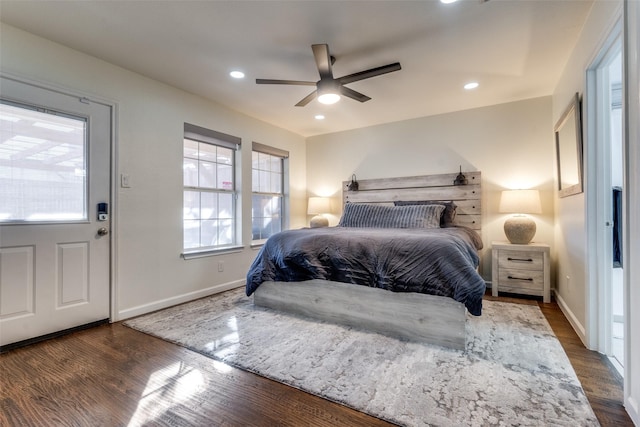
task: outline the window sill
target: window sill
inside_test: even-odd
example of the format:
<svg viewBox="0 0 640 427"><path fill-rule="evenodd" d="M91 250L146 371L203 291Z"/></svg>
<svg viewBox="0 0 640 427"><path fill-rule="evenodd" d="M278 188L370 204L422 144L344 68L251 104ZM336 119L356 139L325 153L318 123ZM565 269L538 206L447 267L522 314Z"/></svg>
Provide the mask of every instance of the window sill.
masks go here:
<svg viewBox="0 0 640 427"><path fill-rule="evenodd" d="M181 257L186 260L194 259L225 254L236 253L240 252L244 250L244 246L230 246L228 247L212 249L207 249L185 252L181 254Z"/></svg>
<svg viewBox="0 0 640 427"><path fill-rule="evenodd" d="M267 239L263 239L265 240L258 240L252 241L250 246L252 250L253 249L258 249L262 247L266 243Z"/></svg>

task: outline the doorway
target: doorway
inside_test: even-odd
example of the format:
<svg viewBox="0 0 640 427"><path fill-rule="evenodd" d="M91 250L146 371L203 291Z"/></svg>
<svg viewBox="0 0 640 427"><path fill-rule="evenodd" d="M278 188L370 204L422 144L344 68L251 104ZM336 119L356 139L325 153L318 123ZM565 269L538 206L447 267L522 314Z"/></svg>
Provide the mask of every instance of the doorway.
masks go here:
<svg viewBox="0 0 640 427"><path fill-rule="evenodd" d="M0 346L4 347L80 326L108 320L110 311L110 226L111 140L112 112L110 106L2 76L0 99L0 215Z"/></svg>
<svg viewBox="0 0 640 427"><path fill-rule="evenodd" d="M588 130L592 146L587 160L591 165L591 177L592 183L589 195L592 202L588 203L589 217L595 219L589 229L592 246L590 260L592 265L590 303L593 323L596 333L591 346L608 356L620 373L624 373L624 279L623 270L625 261L622 256L622 238L625 226L625 219L623 215L624 167L622 106L623 95L622 78L622 41L620 37L620 30L616 30L588 72L588 119L590 123Z"/></svg>
<svg viewBox="0 0 640 427"><path fill-rule="evenodd" d="M623 276L624 261L622 257L622 236L623 232L622 201L624 178L622 103L622 53L616 49L616 54L608 64L606 85L610 93L608 119L610 123L611 176L612 198L612 236L613 263L611 273L611 353L612 361L622 373L624 362L624 287Z"/></svg>

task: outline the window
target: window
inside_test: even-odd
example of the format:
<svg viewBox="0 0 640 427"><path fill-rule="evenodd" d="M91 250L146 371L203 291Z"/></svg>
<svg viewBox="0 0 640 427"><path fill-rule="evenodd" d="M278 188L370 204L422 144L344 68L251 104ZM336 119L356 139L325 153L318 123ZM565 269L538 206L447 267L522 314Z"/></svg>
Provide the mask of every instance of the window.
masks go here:
<svg viewBox="0 0 640 427"><path fill-rule="evenodd" d="M183 146L183 173L184 181L183 204L183 219L184 251L195 251L230 247L237 244L236 219L236 203L237 197L235 185L235 153L240 144L239 138L191 125L185 123L185 132Z"/></svg>
<svg viewBox="0 0 640 427"><path fill-rule="evenodd" d="M74 117L50 111L40 111L27 106L1 101L0 109L0 222L20 222L27 221L62 222L87 220L87 199L86 158L87 122L85 118Z"/></svg>
<svg viewBox="0 0 640 427"><path fill-rule="evenodd" d="M252 241L264 240L283 229L285 217L284 212L285 190L285 163L288 156L288 152L254 142L252 154Z"/></svg>

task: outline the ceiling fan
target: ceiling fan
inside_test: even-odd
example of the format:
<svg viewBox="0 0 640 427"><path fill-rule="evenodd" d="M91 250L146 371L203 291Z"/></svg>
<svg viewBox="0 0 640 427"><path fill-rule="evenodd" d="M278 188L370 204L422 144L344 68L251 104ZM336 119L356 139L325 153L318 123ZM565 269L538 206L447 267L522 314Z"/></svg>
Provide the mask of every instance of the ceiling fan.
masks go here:
<svg viewBox="0 0 640 427"><path fill-rule="evenodd" d="M319 102L326 104L332 104L340 100L340 95L362 102L366 102L372 98L369 97L343 85L400 70L402 66L398 62L374 68L337 78L333 78L332 66L335 61L334 57L330 55L328 44L313 44L312 49L320 76L320 80L316 82L290 80L256 79L256 84L270 84L293 85L316 86L316 90L311 93L297 103L295 106L302 107L306 105L317 97Z"/></svg>

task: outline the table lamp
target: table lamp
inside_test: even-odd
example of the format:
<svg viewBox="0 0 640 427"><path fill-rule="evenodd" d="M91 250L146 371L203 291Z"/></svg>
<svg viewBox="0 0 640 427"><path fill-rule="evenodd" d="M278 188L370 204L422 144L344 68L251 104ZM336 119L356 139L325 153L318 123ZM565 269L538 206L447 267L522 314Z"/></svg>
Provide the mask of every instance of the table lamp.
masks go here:
<svg viewBox="0 0 640 427"><path fill-rule="evenodd" d="M504 231L507 238L512 244L528 244L534 238L536 231L536 225L535 221L525 214L539 214L542 212L540 198L538 190L507 190L502 191L499 209L500 213L512 213L516 214L506 220L504 224Z"/></svg>
<svg viewBox="0 0 640 427"><path fill-rule="evenodd" d="M330 204L330 199L326 197L310 197L308 201L308 215L315 215L310 222L310 228L327 227L328 225L328 219L321 214L331 213Z"/></svg>

